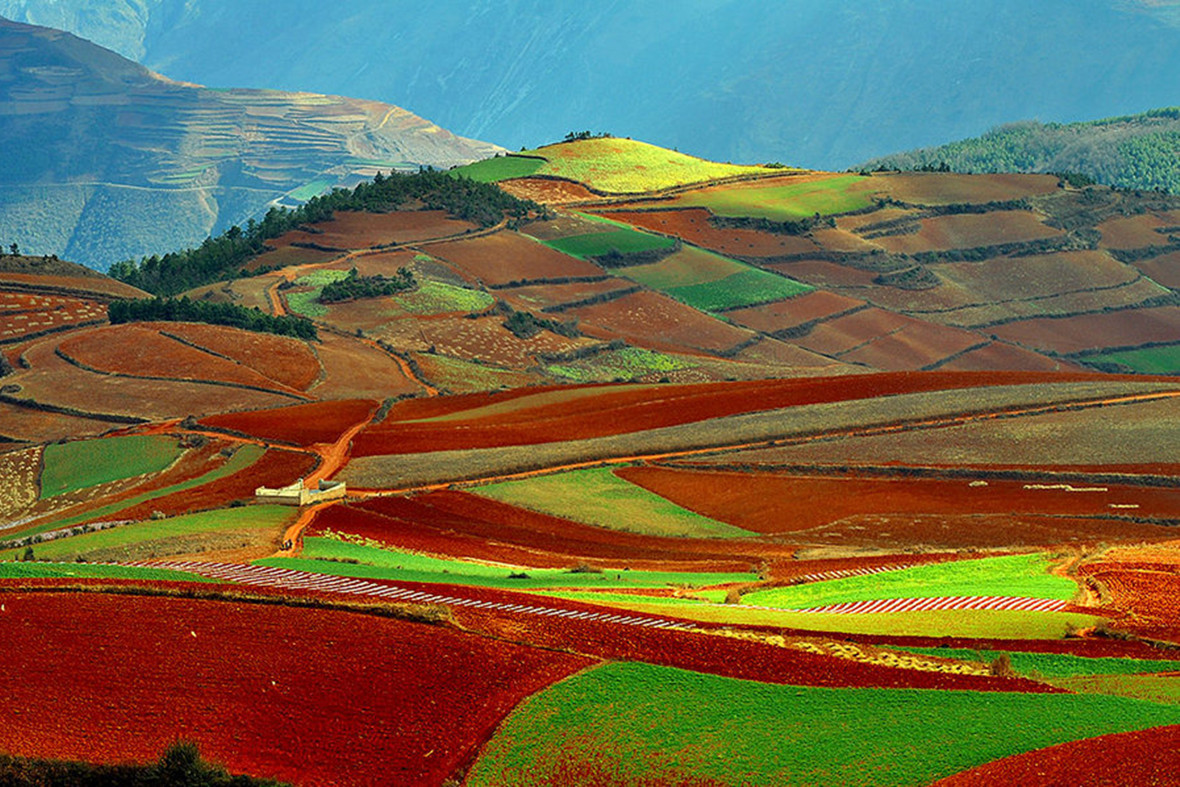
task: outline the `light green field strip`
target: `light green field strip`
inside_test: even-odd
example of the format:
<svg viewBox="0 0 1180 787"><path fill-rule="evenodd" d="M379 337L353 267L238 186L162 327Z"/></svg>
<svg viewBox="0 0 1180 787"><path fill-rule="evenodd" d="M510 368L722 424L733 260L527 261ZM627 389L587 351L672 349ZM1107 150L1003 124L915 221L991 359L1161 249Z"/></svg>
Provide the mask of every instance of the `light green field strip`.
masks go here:
<svg viewBox="0 0 1180 787"><path fill-rule="evenodd" d="M814 287L769 272L750 267L741 272L715 282L665 289L668 295L699 310L710 312L743 307L791 298L812 291Z"/></svg>
<svg viewBox="0 0 1180 787"><path fill-rule="evenodd" d="M110 579L135 579L165 581L185 581L207 583L216 581L190 573L165 569L107 565L95 565L80 563L0 562L0 579L27 578L87 578Z"/></svg>
<svg viewBox="0 0 1180 787"><path fill-rule="evenodd" d="M254 444L245 444L238 448L230 459L217 469L196 478L154 491L145 493L62 520L56 520L36 528L21 532L21 537L28 536L47 531L69 527L85 522L90 522L109 517L121 511L151 500L161 498L179 492L193 489L234 474L251 466L263 456L265 449Z"/></svg>
<svg viewBox="0 0 1180 787"><path fill-rule="evenodd" d="M335 181L332 179L322 178L318 178L290 192L289 196L296 200L305 201L309 200L313 197L318 196L332 186Z"/></svg>
<svg viewBox="0 0 1180 787"><path fill-rule="evenodd" d="M544 166L545 162L537 158L508 155L486 159L453 169L448 172L453 176L463 176L482 183L490 183L513 178L526 177L535 173Z"/></svg>
<svg viewBox="0 0 1180 787"><path fill-rule="evenodd" d="M328 314L328 308L322 304L318 300L324 286L347 278L348 271L328 269L314 271L296 279L294 284L315 288L304 292L291 292L283 295L291 311L303 316L311 318L324 316Z"/></svg>
<svg viewBox="0 0 1180 787"><path fill-rule="evenodd" d="M671 372L693 367L681 358L641 348L627 347L622 349L599 354L583 360L547 366L544 370L549 374L578 382L629 380L655 373Z"/></svg>
<svg viewBox="0 0 1180 787"><path fill-rule="evenodd" d="M824 215L842 213L869 207L872 203L872 184L869 178L856 175L843 175L838 177L794 184L762 187L741 185L730 188L686 193L677 199L677 205L707 208L719 216L762 218L774 221L787 221L810 217L817 213Z"/></svg>
<svg viewBox="0 0 1180 787"><path fill-rule="evenodd" d="M1151 374L1180 374L1180 344L1148 348L1137 350L1105 354L1095 357L1098 359L1123 364L1139 372Z"/></svg>
<svg viewBox="0 0 1180 787"><path fill-rule="evenodd" d="M701 516L618 477L608 468L592 468L583 470L499 483L473 488L472 493L510 504L583 523L610 529L649 535L706 538L731 538L757 535L748 531Z"/></svg>
<svg viewBox="0 0 1180 787"><path fill-rule="evenodd" d="M800 609L859 601L899 598L929 598L959 596L1001 596L1069 600L1077 593L1077 586L1072 580L1048 574L1052 561L1044 553L957 561L919 566L903 570L757 591L742 597L745 604L793 609Z"/></svg>
<svg viewBox="0 0 1180 787"><path fill-rule="evenodd" d="M395 295L392 300L400 307L413 314L432 314L463 311L468 312L481 310L493 304L496 299L488 293L431 280L421 282L418 288L411 292Z"/></svg>
<svg viewBox="0 0 1180 787"><path fill-rule="evenodd" d="M551 145L537 150L523 151L524 155L536 155L547 159L535 173L567 178L602 191L621 193L635 193L663 189L715 179L750 174L771 174L776 171L761 167L737 165L713 162L634 140L610 138L601 138Z"/></svg>
<svg viewBox="0 0 1180 787"><path fill-rule="evenodd" d="M1172 675L1096 675L1049 679L1045 681L1052 685L1078 693L1107 695L1133 698L1158 703L1180 705L1180 676Z"/></svg>
<svg viewBox="0 0 1180 787"><path fill-rule="evenodd" d="M1099 675L1119 675L1154 672L1180 671L1180 660L1155 660L1103 657L1093 658L1063 654L940 648L899 647L894 649L925 655L988 663L1005 652L1009 656L1013 670L1022 675L1036 674L1046 678L1062 678Z"/></svg>
<svg viewBox="0 0 1180 787"><path fill-rule="evenodd" d="M1060 639L1070 630L1098 625L1105 618L1073 613L982 610L944 610L881 614L827 614L762 609L684 599L651 598L631 595L570 592L560 592L552 595L639 613L674 616L683 619L710 623L787 628L819 632L906 636L947 636L970 638L1016 639Z"/></svg>
<svg viewBox="0 0 1180 787"><path fill-rule="evenodd" d="M563 774L577 774L588 783L692 783L759 785L907 785L924 784L1008 756L1082 738L1178 723L1180 708L1129 699L1092 695L886 689L836 689L771 685L636 663L612 663L575 675L528 698L516 708L491 739L467 776L468 787L564 783Z"/></svg>
<svg viewBox="0 0 1180 787"><path fill-rule="evenodd" d="M280 567L338 576L432 583L441 583L525 590L541 590L549 588L661 588L676 585L703 586L728 583L757 581L757 574L748 573L661 572L607 569L599 573L579 572L566 569L542 569L514 566L499 566L453 559L442 559L401 551L385 549L320 537L305 538L303 558L272 558L256 561L257 565ZM527 574L527 577L509 578L510 574Z"/></svg>
<svg viewBox="0 0 1180 787"><path fill-rule="evenodd" d="M114 554L139 545L161 542L161 548L174 550L163 554L201 551L201 536L209 534L251 531L272 531L278 534L283 524L292 519L297 513L296 508L274 505L264 505L222 509L126 525L33 545L36 557L40 559L71 559L76 556L85 556L100 552L112 555L101 559L124 559L137 556ZM0 560L10 560L24 550L10 550L0 553Z"/></svg>
<svg viewBox="0 0 1180 787"><path fill-rule="evenodd" d="M43 457L44 467L41 478L41 498L43 499L113 481L162 471L180 456L181 451L175 439L170 437L133 435L124 437L75 441L46 446Z"/></svg>
<svg viewBox="0 0 1180 787"><path fill-rule="evenodd" d="M655 263L627 267L623 272L626 277L654 289L665 289L689 286L719 281L738 273L748 270L749 266L715 253L692 247L685 247L675 253Z"/></svg>

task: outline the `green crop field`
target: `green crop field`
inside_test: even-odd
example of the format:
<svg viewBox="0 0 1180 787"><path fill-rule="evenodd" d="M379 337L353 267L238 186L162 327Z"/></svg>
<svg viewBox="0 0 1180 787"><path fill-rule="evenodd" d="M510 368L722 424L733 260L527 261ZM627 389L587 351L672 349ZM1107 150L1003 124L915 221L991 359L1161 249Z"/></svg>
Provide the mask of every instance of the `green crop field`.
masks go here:
<svg viewBox="0 0 1180 787"><path fill-rule="evenodd" d="M574 180L601 191L616 193L639 193L733 176L781 173L785 170L773 170L762 167L737 165L709 161L641 142L622 138L596 138L552 145L523 153L543 157L547 161L535 172Z"/></svg>
<svg viewBox="0 0 1180 787"><path fill-rule="evenodd" d="M625 271L626 277L652 288L661 289L690 286L719 281L738 273L749 270L749 266L718 254L687 245L675 253L655 263L645 265L629 266Z"/></svg>
<svg viewBox="0 0 1180 787"><path fill-rule="evenodd" d="M657 495L615 476L609 468L593 468L493 484L471 489L475 494L572 520L615 530L663 536L705 537L738 537L754 535L745 530L710 519L680 507Z"/></svg>
<svg viewBox="0 0 1180 787"><path fill-rule="evenodd" d="M554 240L542 241L548 246L569 255L582 259L605 255L613 251L623 254L669 248L675 246L675 240L630 229L616 229L604 232L584 234Z"/></svg>
<svg viewBox="0 0 1180 787"><path fill-rule="evenodd" d="M1052 561L1043 553L957 561L919 566L903 570L757 591L743 597L743 604L797 609L868 600L896 598L926 598L952 596L1008 596L1070 600L1078 590L1073 580L1047 573Z"/></svg>
<svg viewBox="0 0 1180 787"><path fill-rule="evenodd" d="M285 293L284 297L290 310L295 313L310 318L321 317L328 314L327 307L319 303L318 299L325 285L346 279L349 273L343 270L323 269L307 274L296 279L294 283L300 286L311 287L311 290Z"/></svg>
<svg viewBox="0 0 1180 787"><path fill-rule="evenodd" d="M41 498L43 499L112 481L130 478L163 470L179 457L181 450L173 438L162 436L135 436L77 441L47 445L44 452L44 468L41 478Z"/></svg>
<svg viewBox="0 0 1180 787"><path fill-rule="evenodd" d="M740 604L708 603L691 599L659 599L635 595L608 598L600 594L570 592L567 597L589 603L598 603L629 611L656 614L673 614L680 618L709 623L786 628L802 630L896 636L944 636L1005 639L1061 639L1068 630L1095 626L1106 619L1077 613L980 610L944 610L881 614L843 614L809 613L786 610L756 609ZM674 602L675 609L669 608L669 602Z"/></svg>
<svg viewBox="0 0 1180 787"><path fill-rule="evenodd" d="M1123 698L1086 695L884 689L834 689L773 685L633 663L610 663L568 678L523 701L499 728L469 772L466 784L472 787L566 783L575 775L585 783L692 783L760 785L921 785L1006 756L1083 738L1180 722L1180 708Z"/></svg>
<svg viewBox="0 0 1180 787"><path fill-rule="evenodd" d="M412 314L433 314L449 312L469 312L482 310L492 305L495 299L488 293L432 280L425 280L413 291L396 295L392 298L398 306Z"/></svg>
<svg viewBox="0 0 1180 787"><path fill-rule="evenodd" d="M1127 658L1091 658L1063 654L963 649L905 647L896 649L919 654L971 661L990 662L1003 653L1009 656L1013 669L1022 676L1036 674L1045 678L1063 678L1099 675L1118 675L1149 672L1180 671L1180 660L1151 660Z"/></svg>
<svg viewBox="0 0 1180 787"><path fill-rule="evenodd" d="M69 527L84 522L92 522L110 518L120 511L142 503L178 492L199 487L243 470L256 462L263 454L265 449L252 443L240 446L231 458L220 467L194 479L144 493L61 520L55 520L36 528L22 531L21 536L34 535L45 531Z"/></svg>
<svg viewBox="0 0 1180 787"><path fill-rule="evenodd" d="M703 207L720 216L762 218L777 221L795 220L810 217L817 213L824 215L844 213L873 205L870 179L856 175L843 175L832 178L795 184L760 187L741 185L730 188L691 192L678 198L677 205Z"/></svg>
<svg viewBox="0 0 1180 787"><path fill-rule="evenodd" d="M630 380L652 374L672 372L693 367L681 358L642 348L626 347L619 350L605 352L585 359L545 367L546 373L578 382Z"/></svg>
<svg viewBox="0 0 1180 787"><path fill-rule="evenodd" d="M1142 373L1171 375L1180 374L1180 344L1174 344L1160 347L1154 347L1122 352L1108 353L1096 357L1102 360L1122 364Z"/></svg>
<svg viewBox="0 0 1180 787"><path fill-rule="evenodd" d="M335 183L335 179L322 178L318 178L290 192L288 196L300 201L306 201L325 192Z"/></svg>
<svg viewBox="0 0 1180 787"><path fill-rule="evenodd" d="M73 560L77 558L100 561L139 559L200 551L211 546L210 541L218 541L218 536L237 534L279 535L283 526L297 515L297 509L276 504L223 509L131 524L41 543L33 546L38 559ZM0 551L0 560L10 560L24 550Z"/></svg>
<svg viewBox="0 0 1180 787"><path fill-rule="evenodd" d="M493 390L503 387L514 387L526 384L534 379L520 372L500 367L443 355L420 354L415 357L424 368L424 374L432 383L453 393L464 393Z"/></svg>
<svg viewBox="0 0 1180 787"><path fill-rule="evenodd" d="M186 572L152 568L109 565L94 565L82 563L0 562L0 579L39 578L88 578L111 579L135 579L159 581L187 581L208 583L216 581Z"/></svg>
<svg viewBox="0 0 1180 787"><path fill-rule="evenodd" d="M667 289L667 294L688 305L704 311L715 311L736 308L791 298L813 290L812 286L752 267L718 281Z"/></svg>
<svg viewBox="0 0 1180 787"><path fill-rule="evenodd" d="M258 565L288 568L338 576L415 582L440 583L525 590L544 590L550 588L665 588L671 586L696 586L755 581L758 575L750 573L630 571L624 568L605 568L600 572L575 571L570 569L501 566L455 559L444 559L324 537L305 538L303 558L272 558L256 561Z"/></svg>
<svg viewBox="0 0 1180 787"><path fill-rule="evenodd" d="M534 174L545 165L545 161L538 158L508 155L486 159L456 168L449 171L452 176L463 176L482 183L490 183L513 178L527 177Z"/></svg>

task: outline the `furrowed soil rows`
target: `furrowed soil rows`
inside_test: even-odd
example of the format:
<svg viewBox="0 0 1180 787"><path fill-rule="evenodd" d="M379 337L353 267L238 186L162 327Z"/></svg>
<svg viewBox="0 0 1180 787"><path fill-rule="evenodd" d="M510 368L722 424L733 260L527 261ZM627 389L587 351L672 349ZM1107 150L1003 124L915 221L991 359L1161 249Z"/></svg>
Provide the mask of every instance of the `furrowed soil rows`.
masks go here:
<svg viewBox="0 0 1180 787"><path fill-rule="evenodd" d="M487 285L493 286L539 279L549 279L573 277L595 277L603 275L603 270L595 265L558 252L540 243L514 232L501 232L490 236L469 240L462 240L439 244L430 247L431 254L461 267Z"/></svg>
<svg viewBox="0 0 1180 787"><path fill-rule="evenodd" d="M80 299L18 292L7 292L0 290L0 343L14 342L24 337L61 329L74 325L106 319L106 305Z"/></svg>
<svg viewBox="0 0 1180 787"><path fill-rule="evenodd" d="M158 323L134 323L94 329L63 340L58 346L59 351L80 364L109 373L197 381L217 381L278 391L292 391L288 387L244 365L192 347L165 335L166 325Z"/></svg>
<svg viewBox="0 0 1180 787"><path fill-rule="evenodd" d="M588 665L587 659L506 644L420 624L342 612L269 605L126 596L9 593L0 622L8 646L2 659L5 671L25 677L0 689L8 713L0 732L0 748L12 754L109 762L153 759L179 736L196 741L205 755L235 771L311 785L441 783L478 748L505 714L527 695Z"/></svg>
<svg viewBox="0 0 1180 787"><path fill-rule="evenodd" d="M350 428L372 416L378 404L372 400L358 399L313 403L269 410L229 413L207 417L200 422L206 426L246 433L264 439L274 440L306 446L316 443L333 443Z"/></svg>
<svg viewBox="0 0 1180 787"><path fill-rule="evenodd" d="M1133 347L1151 342L1164 343L1180 341L1180 306L1155 307L1055 319L1030 319L997 326L989 330L999 337L1035 349L1044 349L1067 354L1099 347Z"/></svg>
<svg viewBox="0 0 1180 787"><path fill-rule="evenodd" d="M1077 493L1062 489L1031 489L1022 481L991 481L985 486L970 486L968 480L864 479L721 472L699 472L651 467L630 467L615 471L620 476L682 506L712 518L761 533L794 533L798 537L841 543L921 543L946 547L1032 545L1086 536L1093 538L1120 532L1128 538L1160 538L1168 531L1157 526L1095 521L1079 528L1077 522L1039 518L1034 526L1019 521L1003 526L1004 517L1037 514L1099 519L1111 514L1110 500L1137 500L1139 516L1180 518L1180 498L1173 490L1132 487L1107 487L1103 493Z"/></svg>
<svg viewBox="0 0 1180 787"><path fill-rule="evenodd" d="M274 243L286 245L304 243L344 250L368 248L375 246L408 243L460 234L477 229L475 225L465 221L450 218L445 210L397 211L384 213L338 211L333 220L316 224L316 232L295 231L281 237Z"/></svg>
<svg viewBox="0 0 1180 787"><path fill-rule="evenodd" d="M937 787L981 787L998 784L1101 784L1113 787L1138 787L1151 784L1166 784L1174 779L1180 767L1180 726L1172 725L1078 740L1001 759L952 776L936 783Z"/></svg>
<svg viewBox="0 0 1180 787"><path fill-rule="evenodd" d="M749 339L751 335L748 331L732 326L661 294L648 291L641 291L610 302L571 309L564 312L613 335L652 349L676 352L686 350L710 353L727 350Z"/></svg>
<svg viewBox="0 0 1180 787"><path fill-rule="evenodd" d="M241 330L224 326L216 326L191 323L170 323L159 327L161 333L174 335L200 347L228 357L285 386L304 391L317 379L321 371L318 361L305 342L286 336Z"/></svg>
<svg viewBox="0 0 1180 787"><path fill-rule="evenodd" d="M355 441L354 456L532 444L611 435L695 422L754 411L901 394L1011 384L1100 379L1092 374L1064 375L1030 373L928 372L769 380L677 386L598 386L551 391L548 398L533 403L524 395L490 401L511 403L507 412L498 408L485 416L475 413L433 422L411 423L387 420L364 430ZM423 404L420 410L400 411L424 413L433 405ZM480 400L464 399L463 404Z"/></svg>

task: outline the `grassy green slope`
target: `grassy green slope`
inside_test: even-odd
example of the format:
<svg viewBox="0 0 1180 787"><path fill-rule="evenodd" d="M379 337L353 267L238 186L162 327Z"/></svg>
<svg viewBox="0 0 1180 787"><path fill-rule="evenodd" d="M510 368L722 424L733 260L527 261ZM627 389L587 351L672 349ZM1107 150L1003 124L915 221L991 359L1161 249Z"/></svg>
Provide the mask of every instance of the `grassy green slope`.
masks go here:
<svg viewBox="0 0 1180 787"><path fill-rule="evenodd" d="M162 436L137 436L67 442L47 446L44 453L44 468L41 478L41 495L43 499L104 483L156 472L166 469L181 453L174 439Z"/></svg>

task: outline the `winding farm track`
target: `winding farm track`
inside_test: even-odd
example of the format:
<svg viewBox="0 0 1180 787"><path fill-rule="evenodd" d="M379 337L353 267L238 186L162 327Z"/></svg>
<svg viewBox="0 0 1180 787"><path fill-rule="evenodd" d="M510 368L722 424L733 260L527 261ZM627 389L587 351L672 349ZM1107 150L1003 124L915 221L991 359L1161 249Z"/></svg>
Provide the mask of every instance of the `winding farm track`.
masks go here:
<svg viewBox="0 0 1180 787"><path fill-rule="evenodd" d="M367 580L318 574L288 569L239 564L186 561L140 561L122 565L178 570L206 577L244 584L290 590L338 593L406 603L431 604L574 620L597 621L618 625L662 629L691 630L696 628L692 624L657 618L604 613L462 598L407 589Z"/></svg>

